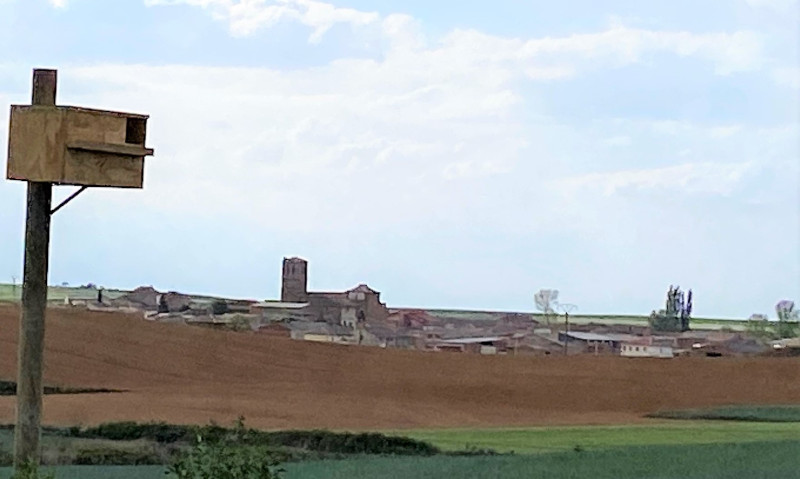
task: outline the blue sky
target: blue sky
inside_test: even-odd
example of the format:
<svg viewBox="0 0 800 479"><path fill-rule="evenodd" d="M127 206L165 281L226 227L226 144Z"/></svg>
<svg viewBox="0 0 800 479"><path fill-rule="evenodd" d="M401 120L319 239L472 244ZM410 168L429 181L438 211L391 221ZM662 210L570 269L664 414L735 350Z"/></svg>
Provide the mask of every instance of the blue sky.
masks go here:
<svg viewBox="0 0 800 479"><path fill-rule="evenodd" d="M146 165L145 190L90 190L53 218L50 282L132 288L146 283L162 289L260 299L278 297L281 257L299 255L309 259L311 289L342 290L364 282L381 291L388 305L532 311L534 292L544 288L560 289L562 301L577 304L580 312L646 314L662 305L670 283L695 289L695 315L733 318L773 312L778 299L800 299L800 110L800 7L797 0L615 1L512 1L477 2L262 0L0 0L0 147L5 150L8 104L28 103L32 67L59 68L59 103L150 113L148 142L157 153ZM0 195L0 282L21 276L25 189L21 182L2 181ZM57 199L72 191L59 186Z"/></svg>

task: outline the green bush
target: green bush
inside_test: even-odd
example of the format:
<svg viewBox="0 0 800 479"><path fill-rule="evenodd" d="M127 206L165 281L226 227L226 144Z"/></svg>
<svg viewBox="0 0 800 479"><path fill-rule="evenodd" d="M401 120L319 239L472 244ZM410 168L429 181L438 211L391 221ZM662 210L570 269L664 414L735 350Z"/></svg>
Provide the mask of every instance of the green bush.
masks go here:
<svg viewBox="0 0 800 479"><path fill-rule="evenodd" d="M404 437L387 436L379 433L338 433L322 430L303 431L294 430L266 433L270 444L277 446L291 447L326 453L355 454L410 455L419 455L428 456L440 453L439 449L429 443Z"/></svg>
<svg viewBox="0 0 800 479"><path fill-rule="evenodd" d="M188 440L192 435L192 427L171 425L164 423L151 423L141 424L134 422L119 422L115 423L105 423L98 426L76 431L74 429L70 431L76 437L109 439L110 440L126 440L149 439L161 443L171 443L183 440Z"/></svg>
<svg viewBox="0 0 800 479"><path fill-rule="evenodd" d="M653 311L648 320L649 324L654 331L661 332L677 332L681 331L681 325L679 316L669 314L664 310L660 310L657 312Z"/></svg>
<svg viewBox="0 0 800 479"><path fill-rule="evenodd" d="M39 468L37 463L33 461L28 461L20 466L15 472L11 479L55 479L55 475L52 473L40 473Z"/></svg>
<svg viewBox="0 0 800 479"><path fill-rule="evenodd" d="M179 455L178 459L169 467L167 474L171 477L182 479L278 479L283 470L278 467L278 462L265 447L249 446L228 443L224 441L216 444L205 442L198 436L196 445L190 450Z"/></svg>
<svg viewBox="0 0 800 479"><path fill-rule="evenodd" d="M153 451L131 451L109 448L97 448L93 449L79 450L72 464L77 465L98 466L103 465L159 465L164 463L163 459Z"/></svg>
<svg viewBox="0 0 800 479"><path fill-rule="evenodd" d="M469 443L465 445L464 449L455 451L448 452L447 455L454 456L494 456L499 454L496 450L488 448L483 448L479 447L474 444ZM513 450L512 452L509 454L513 454Z"/></svg>
<svg viewBox="0 0 800 479"><path fill-rule="evenodd" d="M388 436L378 433L341 433L322 430L297 430L268 432L245 428L244 418L239 418L234 428L226 428L214 423L204 426L185 426L154 423L139 424L134 422L107 423L85 429L73 428L60 430L55 434L64 436L118 441L149 440L164 444L182 444L193 443L198 435L207 444L227 443L270 448L274 453L283 452L285 457L299 458L309 456L326 457L359 454L388 455L415 455L428 456L440 453L439 449L429 443L404 437Z"/></svg>

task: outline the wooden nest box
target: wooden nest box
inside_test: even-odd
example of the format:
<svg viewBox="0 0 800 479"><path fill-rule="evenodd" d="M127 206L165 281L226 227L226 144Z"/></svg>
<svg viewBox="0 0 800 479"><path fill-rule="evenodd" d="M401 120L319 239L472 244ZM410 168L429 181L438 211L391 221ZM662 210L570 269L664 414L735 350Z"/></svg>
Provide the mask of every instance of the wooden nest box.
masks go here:
<svg viewBox="0 0 800 479"><path fill-rule="evenodd" d="M145 147L147 115L98 110L66 106L31 106L11 105L7 171L7 179L70 185L130 188L143 188L144 157L153 154L153 150Z"/></svg>

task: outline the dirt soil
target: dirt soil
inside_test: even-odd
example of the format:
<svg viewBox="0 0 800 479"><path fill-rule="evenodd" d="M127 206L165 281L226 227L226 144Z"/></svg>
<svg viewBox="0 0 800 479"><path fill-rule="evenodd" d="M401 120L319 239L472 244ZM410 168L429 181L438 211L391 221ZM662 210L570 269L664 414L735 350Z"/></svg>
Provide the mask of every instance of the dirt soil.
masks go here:
<svg viewBox="0 0 800 479"><path fill-rule="evenodd" d="M431 353L309 343L261 335L223 332L194 327L146 322L141 316L51 308L47 318L45 380L48 385L124 389L127 393L48 396L44 399L44 423L56 425L86 425L122 420L207 424L210 419L226 425L242 414L250 426L267 428L392 429L399 428L518 426L562 424L606 424L640 422L643 414L657 410L731 404L800 404L800 358L735 359L731 358L629 359L610 357L492 357L451 353ZM16 378L17 308L0 305L0 379L12 380ZM0 423L14 423L15 397L0 398Z"/></svg>

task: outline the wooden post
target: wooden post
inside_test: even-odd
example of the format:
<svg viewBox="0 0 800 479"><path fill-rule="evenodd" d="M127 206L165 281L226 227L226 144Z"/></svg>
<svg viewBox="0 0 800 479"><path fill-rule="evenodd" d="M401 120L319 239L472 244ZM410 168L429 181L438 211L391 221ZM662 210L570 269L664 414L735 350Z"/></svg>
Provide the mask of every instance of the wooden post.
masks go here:
<svg viewBox="0 0 800 479"><path fill-rule="evenodd" d="M565 310L565 327L566 331L565 333L564 354L565 356L568 355L569 332L569 312Z"/></svg>
<svg viewBox="0 0 800 479"><path fill-rule="evenodd" d="M24 463L31 461L38 465L40 453L39 447L41 425L43 360L46 308L48 287L47 283L50 231L52 183L29 182L27 186L27 208L21 317L20 321L18 351L17 402L14 450L14 464L17 469ZM55 106L57 75L56 70L33 70L32 105Z"/></svg>

